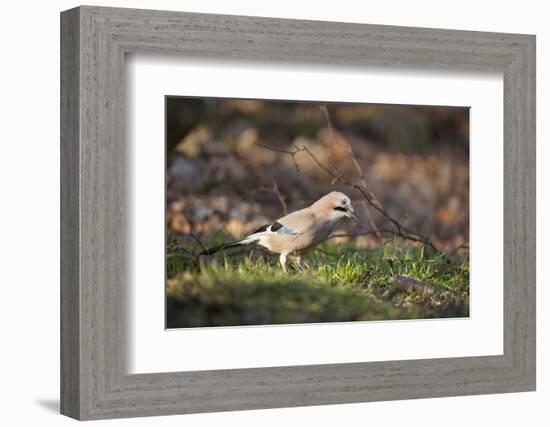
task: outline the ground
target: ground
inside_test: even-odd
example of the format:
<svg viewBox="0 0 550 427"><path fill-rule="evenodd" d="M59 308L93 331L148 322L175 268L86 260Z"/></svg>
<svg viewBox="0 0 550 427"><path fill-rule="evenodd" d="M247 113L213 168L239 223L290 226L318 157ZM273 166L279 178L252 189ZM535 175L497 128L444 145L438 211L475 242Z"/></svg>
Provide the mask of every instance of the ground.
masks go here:
<svg viewBox="0 0 550 427"><path fill-rule="evenodd" d="M358 247L352 241L344 242L328 241L307 257L307 267L302 270L296 266L285 273L280 268L277 256L251 247L218 253L213 257L198 257L172 240L169 246L167 257L167 328L245 325L404 319L444 317L463 317L469 315L469 257L457 254L434 253L422 246L396 240L384 243L374 251ZM201 244L208 247L219 243L223 237L219 237Z"/></svg>
<svg viewBox="0 0 550 427"><path fill-rule="evenodd" d="M456 107L248 100L173 98L167 98L166 145L167 327L220 326L469 316L469 108ZM196 256L202 249L242 238L264 224L309 205L331 191L342 191L350 197L359 217L359 222L343 221L334 233L348 237L331 239L307 257L307 269L292 268L287 275L279 267L278 256L253 248L232 249L212 257Z"/></svg>

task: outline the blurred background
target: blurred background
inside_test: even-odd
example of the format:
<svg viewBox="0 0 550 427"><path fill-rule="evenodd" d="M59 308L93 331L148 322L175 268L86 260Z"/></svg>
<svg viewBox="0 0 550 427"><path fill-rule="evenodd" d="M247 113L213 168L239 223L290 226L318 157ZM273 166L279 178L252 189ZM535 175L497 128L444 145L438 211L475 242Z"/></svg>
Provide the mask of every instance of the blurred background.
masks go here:
<svg viewBox="0 0 550 427"><path fill-rule="evenodd" d="M167 188L166 195L168 228L184 244L189 235L204 237L214 233L223 233L239 237L283 215L285 208L290 212L308 205L331 190L343 191L354 200L364 229L372 229L372 223L381 228L389 228L390 224L382 215L370 208L371 223L359 194L345 186L339 185L304 152L293 156L279 150L293 151L295 146L306 146L322 163L332 165L354 182L359 182L359 176L346 148L345 142L350 144L363 171L368 185L388 213L407 227L430 238L440 250L451 251L469 242L469 108L456 107L300 102L168 97L166 101ZM374 248L380 243L374 235L356 237L356 244ZM344 221L343 231L353 233L355 224Z"/></svg>

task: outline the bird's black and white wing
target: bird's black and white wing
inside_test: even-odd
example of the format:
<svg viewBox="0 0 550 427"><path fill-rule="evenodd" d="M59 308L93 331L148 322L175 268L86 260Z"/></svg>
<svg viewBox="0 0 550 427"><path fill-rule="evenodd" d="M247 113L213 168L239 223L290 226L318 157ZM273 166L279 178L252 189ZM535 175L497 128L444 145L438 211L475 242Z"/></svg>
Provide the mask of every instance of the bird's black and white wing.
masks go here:
<svg viewBox="0 0 550 427"><path fill-rule="evenodd" d="M297 235L298 231L291 227L286 226L277 221L267 224L263 226L256 230L253 234L263 233L268 234L272 233L284 235Z"/></svg>
<svg viewBox="0 0 550 427"><path fill-rule="evenodd" d="M259 228L253 233L241 240L240 243L243 244L257 243L263 246L267 247L265 243L267 239L271 236L296 236L300 233L295 228L285 225L278 221L270 223Z"/></svg>

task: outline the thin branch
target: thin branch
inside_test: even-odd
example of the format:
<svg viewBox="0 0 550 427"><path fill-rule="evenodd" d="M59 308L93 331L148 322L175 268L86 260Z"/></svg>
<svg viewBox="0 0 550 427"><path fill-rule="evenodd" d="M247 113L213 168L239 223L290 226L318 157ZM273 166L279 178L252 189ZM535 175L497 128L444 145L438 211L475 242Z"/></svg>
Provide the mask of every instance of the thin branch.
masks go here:
<svg viewBox="0 0 550 427"><path fill-rule="evenodd" d="M289 214L288 213L288 209L287 205L285 201L286 197L280 191L276 182L273 182L273 187L271 191L276 195L283 209L285 215Z"/></svg>
<svg viewBox="0 0 550 427"><path fill-rule="evenodd" d="M352 149L351 145L347 139L342 139L344 145L348 153L351 158L357 172L360 178L363 188L367 189L367 185L365 177L362 169ZM332 121L329 114L328 109L324 104L320 108L323 113L326 122L334 145L338 144L338 140L336 137L333 126ZM380 240L381 236L371 214L370 209L366 201L362 199L362 203L370 225L375 232L377 238ZM374 196L371 192L372 200L379 204L378 200Z"/></svg>
<svg viewBox="0 0 550 427"><path fill-rule="evenodd" d="M296 154L304 150L299 149L295 146L293 151L272 147L255 141L255 145L277 152L283 153L291 155L293 161L296 169L298 173L300 173L300 169L298 164L295 158Z"/></svg>
<svg viewBox="0 0 550 427"><path fill-rule="evenodd" d="M272 187L262 186L258 188L245 193L245 196L251 194L262 192L267 192L276 195L285 215L289 214L288 213L288 207L286 203L286 196L279 190L278 185L274 182Z"/></svg>
<svg viewBox="0 0 550 427"><path fill-rule="evenodd" d="M317 165L321 169L327 174L332 177L334 181L343 183L349 187L357 190L371 207L372 207L386 218L390 223L394 229L392 232L395 235L407 240L422 243L429 247L436 252L440 252L431 240L427 237L423 236L419 233L415 232L408 228L403 226L386 212L375 196L366 188L362 185L354 183L346 176L340 172L334 167L324 165L307 146L294 146L294 150L287 150L275 148L258 143L255 143L264 148L291 155L298 171L300 170L295 157L300 153L305 152ZM379 230L380 234L383 231Z"/></svg>
<svg viewBox="0 0 550 427"><path fill-rule="evenodd" d="M393 229L379 229L377 230L371 230L362 232L354 233L339 233L331 235L328 239L343 237L348 237L352 238L356 237L381 234L386 234L403 238L404 239L420 243L425 243L425 241L420 238L410 235L404 235L397 232Z"/></svg>
<svg viewBox="0 0 550 427"><path fill-rule="evenodd" d="M357 189L361 192L366 202L382 214L390 223L395 229L395 234L410 240L415 240L404 235L403 230L407 233L416 235L419 238L415 241L420 241L430 246L433 250L437 252L437 249L433 243L427 238L405 227L398 221L394 219L383 209L382 205L375 196L368 188L363 171L355 155L351 145L345 138L343 142L346 149L356 169L361 181L361 188L351 182L342 174L340 174L340 178L344 183ZM330 130L334 143L337 142L328 110L325 105L320 107L324 115ZM377 228L372 221L371 226L376 232Z"/></svg>
<svg viewBox="0 0 550 427"><path fill-rule="evenodd" d="M200 239L191 231L189 234L190 237L201 247L202 251L206 251L206 247L205 247Z"/></svg>
<svg viewBox="0 0 550 427"><path fill-rule="evenodd" d="M325 172L342 183L359 191L367 202L371 206L380 213L391 223L394 228L393 233L398 236L411 241L420 242L432 248L436 252L440 252L430 239L419 234L403 226L386 212L379 204L374 202L369 191L363 188L362 186L352 182L345 176L336 174L330 169L322 164L310 150L306 147L296 147L299 149L306 152Z"/></svg>
<svg viewBox="0 0 550 427"><path fill-rule="evenodd" d="M328 239L339 238L349 237L350 238L365 236L372 235L376 235L377 233L382 234L389 234L394 235L394 231L391 229L378 229L377 231L371 230L362 232L352 233L339 233L333 234L328 237Z"/></svg>

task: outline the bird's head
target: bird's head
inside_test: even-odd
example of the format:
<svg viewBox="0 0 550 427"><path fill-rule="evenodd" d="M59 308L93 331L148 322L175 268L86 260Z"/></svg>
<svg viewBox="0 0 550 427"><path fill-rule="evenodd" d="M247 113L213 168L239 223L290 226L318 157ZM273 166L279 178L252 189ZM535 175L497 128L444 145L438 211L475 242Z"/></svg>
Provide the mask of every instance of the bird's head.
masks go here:
<svg viewBox="0 0 550 427"><path fill-rule="evenodd" d="M315 203L318 207L328 213L329 216L335 219L339 219L347 217L358 221L359 219L349 197L343 193L334 191L324 196Z"/></svg>

